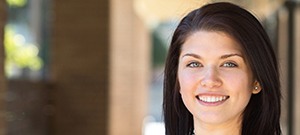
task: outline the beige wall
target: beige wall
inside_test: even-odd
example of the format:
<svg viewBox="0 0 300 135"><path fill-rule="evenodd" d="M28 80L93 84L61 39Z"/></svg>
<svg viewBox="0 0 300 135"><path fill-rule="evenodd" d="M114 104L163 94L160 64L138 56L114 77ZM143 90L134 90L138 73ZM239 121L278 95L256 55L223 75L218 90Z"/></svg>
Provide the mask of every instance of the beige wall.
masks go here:
<svg viewBox="0 0 300 135"><path fill-rule="evenodd" d="M287 55L288 49L288 45L287 47L288 41L288 11L284 8L278 12L279 21L280 20L278 23L278 47L277 53L278 51L279 67L281 68L279 68L281 80L282 88L282 97L281 108L282 106L281 124L283 132L284 135L287 134L287 124L288 104L288 96L287 92L288 86L287 81L288 83L288 63L287 58L288 60L288 53Z"/></svg>
<svg viewBox="0 0 300 135"><path fill-rule="evenodd" d="M294 82L295 86L294 93L294 106L295 110L294 115L294 133L295 135L299 135L300 133L300 105L299 107L300 101L300 82L299 84L300 78L300 8L299 5L296 9L295 16L295 52L294 51L295 56L294 61L295 59L295 71L294 69L295 74L295 78Z"/></svg>

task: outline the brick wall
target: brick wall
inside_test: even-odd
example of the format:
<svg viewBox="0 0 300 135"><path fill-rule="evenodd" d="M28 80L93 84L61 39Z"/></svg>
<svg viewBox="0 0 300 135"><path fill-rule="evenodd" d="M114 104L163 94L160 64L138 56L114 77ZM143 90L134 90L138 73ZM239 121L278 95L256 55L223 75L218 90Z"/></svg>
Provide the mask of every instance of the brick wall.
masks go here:
<svg viewBox="0 0 300 135"><path fill-rule="evenodd" d="M9 80L7 84L6 101L6 135L48 135L49 127L48 123L49 118L52 114L52 107L49 103L49 88L49 84L45 84L45 82L40 81L16 80Z"/></svg>
<svg viewBox="0 0 300 135"><path fill-rule="evenodd" d="M53 17L53 41L51 47L51 80L53 81L54 87L50 94L54 109L54 114L51 123L51 134L60 135L103 135L107 134L108 100L108 70L108 62L109 44L108 40L109 16L109 4L108 0L63 0L53 0L53 9L54 13Z"/></svg>
<svg viewBox="0 0 300 135"><path fill-rule="evenodd" d="M4 34L4 27L6 15L5 1L4 0L0 0L0 135L4 135L5 133L5 102L4 98L6 89L5 85L6 86L4 75L4 47L3 42Z"/></svg>

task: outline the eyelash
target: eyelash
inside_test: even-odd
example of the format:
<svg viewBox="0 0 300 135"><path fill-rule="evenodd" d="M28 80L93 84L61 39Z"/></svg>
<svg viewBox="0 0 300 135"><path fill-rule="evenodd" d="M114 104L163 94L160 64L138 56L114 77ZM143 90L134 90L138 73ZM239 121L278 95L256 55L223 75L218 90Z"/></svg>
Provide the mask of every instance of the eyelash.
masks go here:
<svg viewBox="0 0 300 135"><path fill-rule="evenodd" d="M189 62L191 63L187 64L187 67L196 68L196 67L200 67L202 65L198 62Z"/></svg>
<svg viewBox="0 0 300 135"><path fill-rule="evenodd" d="M234 67L238 67L238 65L236 63L232 62L226 62L221 66L232 68ZM226 66L226 65L227 65L228 66Z"/></svg>
<svg viewBox="0 0 300 135"><path fill-rule="evenodd" d="M224 67L230 67L228 68L238 67L238 65L236 63L232 62L226 62L221 65ZM188 64L187 63L187 67L194 68L202 66L202 64L198 62L192 62Z"/></svg>

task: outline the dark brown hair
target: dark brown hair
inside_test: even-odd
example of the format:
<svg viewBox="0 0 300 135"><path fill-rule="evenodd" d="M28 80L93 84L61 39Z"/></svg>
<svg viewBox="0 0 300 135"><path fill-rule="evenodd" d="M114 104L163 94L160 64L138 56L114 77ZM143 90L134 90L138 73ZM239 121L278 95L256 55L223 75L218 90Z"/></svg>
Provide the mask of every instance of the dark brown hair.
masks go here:
<svg viewBox="0 0 300 135"><path fill-rule="evenodd" d="M220 2L206 5L187 14L181 21L174 32L167 57L164 74L164 93L163 106L166 135L189 135L193 134L194 127L193 122L193 116L187 109L183 103L181 96L179 92L180 86L177 77L178 63L182 45L190 34L201 30L210 31L220 31L230 35L241 45L254 77L260 84L262 88L261 92L258 94L253 94L243 113L242 129L241 130L242 135L281 135L280 118L281 109L280 105L281 95L277 60L269 38L259 21L250 13L244 9L236 5L225 2Z"/></svg>

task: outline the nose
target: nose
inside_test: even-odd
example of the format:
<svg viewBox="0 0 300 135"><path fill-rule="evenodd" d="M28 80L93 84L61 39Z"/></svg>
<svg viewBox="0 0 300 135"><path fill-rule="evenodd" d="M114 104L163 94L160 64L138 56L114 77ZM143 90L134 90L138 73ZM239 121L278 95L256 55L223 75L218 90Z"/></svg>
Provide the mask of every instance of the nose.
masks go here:
<svg viewBox="0 0 300 135"><path fill-rule="evenodd" d="M200 84L204 87L211 88L218 87L222 85L222 81L221 80L217 69L213 68L207 68L202 75L200 82Z"/></svg>

